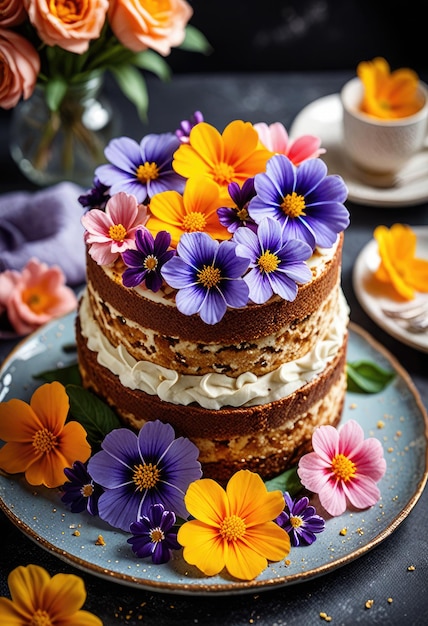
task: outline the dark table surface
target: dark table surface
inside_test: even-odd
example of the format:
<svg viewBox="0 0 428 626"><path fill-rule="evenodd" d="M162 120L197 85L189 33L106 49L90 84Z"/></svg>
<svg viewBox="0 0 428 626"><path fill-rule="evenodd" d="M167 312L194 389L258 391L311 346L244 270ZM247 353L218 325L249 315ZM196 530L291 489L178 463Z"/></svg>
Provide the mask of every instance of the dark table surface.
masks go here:
<svg viewBox="0 0 428 626"><path fill-rule="evenodd" d="M427 582L428 554L428 491L425 490L410 514L387 539L375 548L347 565L312 580L263 592L216 597L183 596L136 589L77 570L43 549L23 534L0 511L0 595L8 595L7 576L16 566L32 563L43 565L51 575L58 572L77 573L84 578L88 596L85 607L100 617L104 624L152 624L157 626L197 624L206 626L223 624L232 625L256 624L260 626L307 625L324 623L319 612L332 616L332 624L425 624L428 605ZM150 107L148 124L141 124L131 106L108 82L107 89L123 111L123 133L139 139L148 132L163 132L172 130L195 110L200 109L208 121L221 129L230 121L237 118L253 121L281 121L288 129L301 108L320 97L337 92L353 72L320 72L322 73L177 75L167 84L149 79ZM371 238L377 224L391 225L396 222L420 225L428 225L428 202L421 205L396 208L362 206L348 201L352 222L345 235L343 262L343 289L351 310L351 319L369 332L395 356L411 377L426 407L428 403L428 354L404 345L384 332L364 313L355 296L352 285L352 269L358 253ZM0 111L0 193L22 189L36 189L20 173L7 152L9 112ZM14 346L13 342L0 340L0 363ZM372 609L364 608L367 599L375 599ZM408 565L414 565L415 571L408 571Z"/></svg>

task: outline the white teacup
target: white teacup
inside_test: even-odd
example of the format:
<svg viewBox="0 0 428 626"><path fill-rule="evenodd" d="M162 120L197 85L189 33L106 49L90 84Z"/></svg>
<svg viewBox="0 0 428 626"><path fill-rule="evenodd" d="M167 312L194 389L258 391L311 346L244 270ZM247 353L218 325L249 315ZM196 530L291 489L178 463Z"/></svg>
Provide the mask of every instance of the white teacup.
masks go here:
<svg viewBox="0 0 428 626"><path fill-rule="evenodd" d="M355 165L365 171L377 174L396 173L406 164L411 157L423 148L427 138L428 126L428 87L420 81L418 88L424 103L421 109L411 116L391 120L377 119L362 112L359 108L363 98L364 87L360 79L356 77L347 82L342 89L340 95L343 108L343 146L345 151Z"/></svg>

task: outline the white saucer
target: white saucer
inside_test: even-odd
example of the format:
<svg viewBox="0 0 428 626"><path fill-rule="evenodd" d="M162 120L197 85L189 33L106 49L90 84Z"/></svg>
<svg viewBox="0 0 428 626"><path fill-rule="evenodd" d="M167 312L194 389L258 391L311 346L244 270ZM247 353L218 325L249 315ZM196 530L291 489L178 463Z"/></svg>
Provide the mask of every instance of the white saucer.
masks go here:
<svg viewBox="0 0 428 626"><path fill-rule="evenodd" d="M379 282L373 275L379 264L378 245L376 240L372 239L361 251L355 263L353 271L353 287L358 300L365 311L375 322L389 334L405 344L424 352L428 352L428 330L424 333L412 333L406 330L401 322L387 316L381 312L383 308L395 310L408 307L410 303L399 299L389 285ZM412 228L417 236L417 250L416 257L428 260L428 227L421 226ZM418 294L412 303L421 300L428 302L428 294Z"/></svg>
<svg viewBox="0 0 428 626"><path fill-rule="evenodd" d="M387 207L398 207L406 205L412 206L428 201L428 148L414 156L400 173L404 180L400 184L393 187L385 188L371 186L358 178L358 173L347 159L342 147L342 107L339 94L333 94L321 98L306 106L296 117L289 131L290 137L294 138L306 134L312 134L321 138L323 146L327 152L321 156L329 168L329 174L340 174L347 185L349 191L348 200L364 205ZM418 175L419 171L426 172L426 175Z"/></svg>

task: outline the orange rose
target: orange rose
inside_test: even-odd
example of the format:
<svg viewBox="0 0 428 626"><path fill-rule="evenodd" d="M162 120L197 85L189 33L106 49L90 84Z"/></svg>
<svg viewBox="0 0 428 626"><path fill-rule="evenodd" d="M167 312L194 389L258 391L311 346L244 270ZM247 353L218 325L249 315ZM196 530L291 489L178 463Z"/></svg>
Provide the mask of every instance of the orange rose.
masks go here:
<svg viewBox="0 0 428 626"><path fill-rule="evenodd" d="M27 99L32 95L34 88L40 69L40 60L37 52L31 43L15 32L0 27L0 107L7 109L12 108L18 103L21 98Z"/></svg>
<svg viewBox="0 0 428 626"><path fill-rule="evenodd" d="M88 49L90 41L99 37L104 24L108 6L108 0L87 0L83 3L76 0L51 2L47 0L24 0L24 4L27 10L30 20L43 42L51 46L57 45L65 50L79 54L83 53Z"/></svg>
<svg viewBox="0 0 428 626"><path fill-rule="evenodd" d="M24 7L23 0L0 0L0 26L3 27L10 26L14 26L19 24L23 22L26 16L26 12Z"/></svg>
<svg viewBox="0 0 428 626"><path fill-rule="evenodd" d="M172 47L178 46L183 42L185 35L185 28L194 11L185 0L160 0L156 2L149 0L111 0L108 15L112 30L121 43L130 50L137 52L150 48L165 56L169 55Z"/></svg>

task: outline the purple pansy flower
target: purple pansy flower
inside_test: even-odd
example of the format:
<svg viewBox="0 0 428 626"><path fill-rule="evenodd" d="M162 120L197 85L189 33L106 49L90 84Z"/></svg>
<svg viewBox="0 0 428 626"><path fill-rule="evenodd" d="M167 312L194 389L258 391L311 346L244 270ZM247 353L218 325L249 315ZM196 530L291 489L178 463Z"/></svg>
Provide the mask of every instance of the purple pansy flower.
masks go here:
<svg viewBox="0 0 428 626"><path fill-rule="evenodd" d="M325 528L325 522L323 518L317 514L315 508L309 504L309 500L306 496L299 499L294 499L286 492L283 493L284 499L288 511L283 511L275 520L277 524L283 528L289 534L291 545L295 547L312 544L316 539L316 533L322 532Z"/></svg>
<svg viewBox="0 0 428 626"><path fill-rule="evenodd" d="M171 287L178 290L176 297L176 304L179 311L186 315L199 314L202 320L208 324L214 324L220 321L224 315L228 306L237 308L245 306L248 301L248 288L242 277L248 266L248 259L241 258L236 255L236 244L231 241L224 241L220 243L203 232L183 233L177 246L177 255L170 259L163 267L161 271L162 276Z"/></svg>
<svg viewBox="0 0 428 626"><path fill-rule="evenodd" d="M130 527L130 531L134 536L127 540L136 556L140 558L151 557L153 563L160 564L168 562L172 555L172 550L177 550L181 548L180 544L177 541L177 530L173 530L176 519L174 512L166 510L162 504L158 503L150 506L147 515L143 515L140 520L132 523Z"/></svg>
<svg viewBox="0 0 428 626"><path fill-rule="evenodd" d="M128 137L122 137L111 140L105 150L105 156L111 162L97 167L95 173L102 184L109 186L111 195L120 191L135 195L138 201L142 203L156 194L168 190L175 190L180 193L184 190L185 179L174 171L172 167L173 154L180 145L178 138L172 133L165 133L161 134L149 134L144 137L139 144L134 140Z"/></svg>
<svg viewBox="0 0 428 626"><path fill-rule="evenodd" d="M188 143L190 133L193 127L199 123L204 121L203 114L199 111L195 111L189 120L182 120L179 127L175 132L176 137L179 139L180 143Z"/></svg>
<svg viewBox="0 0 428 626"><path fill-rule="evenodd" d="M312 249L306 242L296 239L284 239L287 233L283 231L279 222L269 218L264 218L260 223L256 233L246 228L240 228L234 233L233 241L237 243L236 255L250 259L250 271L243 277L248 286L250 299L258 305L268 301L274 293L288 301L294 300L298 290L297 283L307 283L313 275L305 262L312 254Z"/></svg>
<svg viewBox="0 0 428 626"><path fill-rule="evenodd" d="M94 482L87 470L86 464L76 460L71 468L64 468L64 472L68 480L62 487L63 494L60 500L70 507L71 512L75 513L79 513L86 510L93 516L98 515L98 500L102 492L102 488Z"/></svg>
<svg viewBox="0 0 428 626"><path fill-rule="evenodd" d="M234 233L240 226L246 226L256 231L257 226L248 214L248 203L255 195L254 178L248 178L243 184L241 188L237 182L231 182L228 186L228 190L229 194L236 206L234 207L220 207L217 211L220 223L227 228L229 232Z"/></svg>
<svg viewBox="0 0 428 626"><path fill-rule="evenodd" d="M349 213L343 203L347 197L347 188L342 178L337 175L327 175L327 166L320 158L307 159L297 167L293 165L289 158L283 155L275 155L267 161L266 172L255 175L256 196L249 202L248 211L252 219L258 224L265 217L269 217L279 222L290 238L297 238L307 242L313 249L317 246L330 248L335 242L338 234L349 225Z"/></svg>
<svg viewBox="0 0 428 626"><path fill-rule="evenodd" d="M93 187L84 194L80 195L78 198L79 203L87 210L94 209L104 210L107 202L110 197L109 191L109 187L101 183L96 176L93 181Z"/></svg>
<svg viewBox="0 0 428 626"><path fill-rule="evenodd" d="M116 429L107 434L102 443L102 450L91 457L88 463L88 470L93 479L105 489L98 502L99 517L113 526L129 532L131 523L148 514L151 504L162 503L167 510L173 511L182 518L187 518L188 514L184 502L184 495L190 483L201 477L201 467L198 460L199 451L191 441L183 437L175 438L174 430L170 425L158 421L148 422L140 429L138 435L126 428Z"/></svg>
<svg viewBox="0 0 428 626"><path fill-rule="evenodd" d="M165 231L158 232L155 239L145 227L137 231L135 237L136 250L127 250L122 254L122 258L127 267L122 276L122 281L125 287L134 287L139 285L144 282L146 287L154 292L160 289L163 280L160 271L165 262L169 260L175 254L175 250L168 250L171 242L171 235Z"/></svg>

